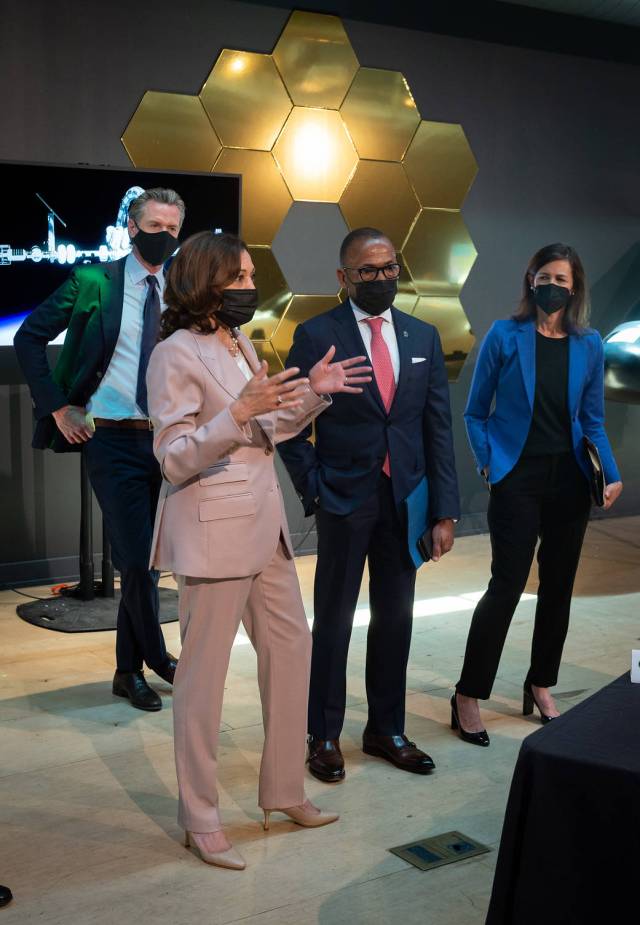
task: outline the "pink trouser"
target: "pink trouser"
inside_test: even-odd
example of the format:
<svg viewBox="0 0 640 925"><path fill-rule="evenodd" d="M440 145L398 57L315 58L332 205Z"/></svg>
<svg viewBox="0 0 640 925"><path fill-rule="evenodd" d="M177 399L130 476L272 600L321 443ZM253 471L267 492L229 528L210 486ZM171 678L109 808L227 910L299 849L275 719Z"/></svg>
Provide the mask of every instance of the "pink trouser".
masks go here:
<svg viewBox="0 0 640 925"><path fill-rule="evenodd" d="M218 830L217 753L223 695L231 648L241 620L257 653L259 682L265 738L260 771L258 803L264 809L298 806L304 801L305 746L311 641L293 560L286 557L281 542L271 562L260 574L238 579L204 579L179 576L179 613L182 648L175 677L173 699L175 756L179 789L179 824L187 830L200 833Z"/></svg>

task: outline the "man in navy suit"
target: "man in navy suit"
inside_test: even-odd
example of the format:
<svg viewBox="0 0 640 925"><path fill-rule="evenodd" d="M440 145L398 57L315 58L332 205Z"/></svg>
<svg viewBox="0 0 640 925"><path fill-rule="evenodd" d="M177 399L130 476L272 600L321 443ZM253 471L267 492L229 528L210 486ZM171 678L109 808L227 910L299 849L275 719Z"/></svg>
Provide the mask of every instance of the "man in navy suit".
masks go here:
<svg viewBox="0 0 640 925"><path fill-rule="evenodd" d="M335 344L336 360L367 353L375 374L362 396L339 395L315 423L315 443L310 442L311 427L278 447L308 515L315 512L318 535L318 558L315 578L313 644L309 710L309 769L316 778L330 782L344 780L345 772L339 741L345 713L347 651L366 559L369 567L370 624L368 629L366 675L368 719L363 735L363 750L410 772L428 774L435 767L433 760L404 736L406 672L411 636L416 570L408 549L406 499L426 475L429 495L428 521L431 527L435 562L453 546L454 523L460 513L453 446L447 374L437 329L393 307L400 270L394 246L384 233L371 227L353 230L342 243L337 276L348 298L335 308L298 326L286 365L299 367L303 376Z"/></svg>

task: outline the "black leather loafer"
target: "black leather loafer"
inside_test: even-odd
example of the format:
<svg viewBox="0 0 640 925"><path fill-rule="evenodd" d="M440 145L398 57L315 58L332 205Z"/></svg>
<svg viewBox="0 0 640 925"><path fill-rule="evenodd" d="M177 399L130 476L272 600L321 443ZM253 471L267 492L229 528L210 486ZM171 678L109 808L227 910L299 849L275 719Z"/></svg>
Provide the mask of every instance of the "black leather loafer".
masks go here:
<svg viewBox="0 0 640 925"><path fill-rule="evenodd" d="M114 676L112 690L114 695L128 698L133 706L139 709L147 711L159 711L162 707L162 702L159 696L147 683L141 670L133 672L126 672L116 671Z"/></svg>
<svg viewBox="0 0 640 925"><path fill-rule="evenodd" d="M0 907L3 907L7 905L11 902L13 898L11 890L7 886L0 885Z"/></svg>
<svg viewBox="0 0 640 925"><path fill-rule="evenodd" d="M152 669L155 673L157 675L169 684L173 685L176 670L178 662L177 658L169 653L167 653L167 658L163 666L159 668L154 668Z"/></svg>

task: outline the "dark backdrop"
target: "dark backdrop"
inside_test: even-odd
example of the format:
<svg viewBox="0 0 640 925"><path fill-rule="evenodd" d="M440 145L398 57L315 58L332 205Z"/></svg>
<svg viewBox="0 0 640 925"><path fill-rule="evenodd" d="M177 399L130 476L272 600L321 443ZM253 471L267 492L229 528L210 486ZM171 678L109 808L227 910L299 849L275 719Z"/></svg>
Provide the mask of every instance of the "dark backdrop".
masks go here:
<svg viewBox="0 0 640 925"><path fill-rule="evenodd" d="M565 54L430 33L392 25L345 19L345 25L361 65L402 70L407 78L423 119L462 123L481 169L462 211L479 253L462 298L475 334L481 339L494 318L506 316L515 306L525 263L535 249L556 239L571 242L583 256L594 292L594 323L604 333L627 312L640 291L640 131L637 110L640 93L640 68L627 64ZM271 52L290 11L276 6L205 0L180 4L166 0L139 0L137 4L57 3L54 16L50 4L33 0L22 7L6 3L0 51L0 85L12 88L3 95L0 159L124 165L129 162L119 139L145 89L197 93L222 47ZM3 513L0 534L0 582L73 574L77 542L78 497L77 460L30 451L31 409L25 386L0 384L0 489ZM607 403L607 426L626 482L618 513L640 512L640 465L637 448L640 407ZM467 448L461 415L476 353L451 391L464 517L462 528L471 532L483 527L486 497ZM306 528L296 499L288 487L287 505L294 534L300 543ZM300 548L312 545L312 533Z"/></svg>

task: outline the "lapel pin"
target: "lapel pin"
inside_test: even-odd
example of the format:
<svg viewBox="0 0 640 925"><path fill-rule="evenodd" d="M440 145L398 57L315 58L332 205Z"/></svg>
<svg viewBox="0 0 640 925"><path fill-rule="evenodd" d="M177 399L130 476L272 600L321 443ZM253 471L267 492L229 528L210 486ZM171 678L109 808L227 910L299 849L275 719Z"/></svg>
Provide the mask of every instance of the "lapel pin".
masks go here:
<svg viewBox="0 0 640 925"><path fill-rule="evenodd" d="M408 333L405 329L403 332L403 336L406 337L408 337Z"/></svg>

